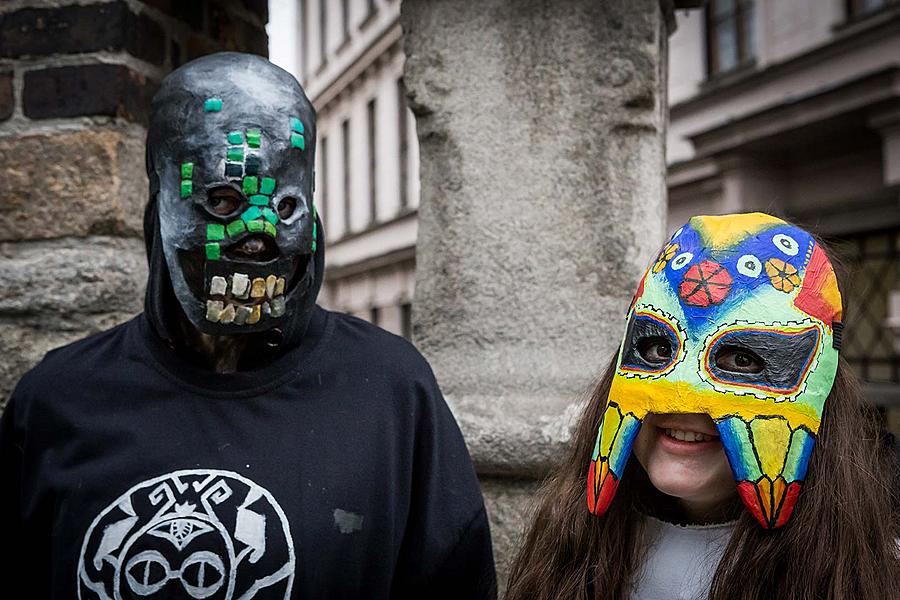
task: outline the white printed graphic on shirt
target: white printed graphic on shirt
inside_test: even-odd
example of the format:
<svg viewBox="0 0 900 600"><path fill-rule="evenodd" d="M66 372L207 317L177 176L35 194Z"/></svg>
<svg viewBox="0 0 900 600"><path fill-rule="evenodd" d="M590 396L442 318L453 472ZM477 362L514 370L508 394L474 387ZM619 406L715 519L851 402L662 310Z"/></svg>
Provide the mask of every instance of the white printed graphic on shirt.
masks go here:
<svg viewBox="0 0 900 600"><path fill-rule="evenodd" d="M210 600L289 599L292 588L295 564L295 555L288 522L282 509L269 492L249 479L229 471L196 469L178 471L143 482L131 488L95 518L85 535L78 566L78 599L118 600L128 598L157 599L177 597Z"/></svg>

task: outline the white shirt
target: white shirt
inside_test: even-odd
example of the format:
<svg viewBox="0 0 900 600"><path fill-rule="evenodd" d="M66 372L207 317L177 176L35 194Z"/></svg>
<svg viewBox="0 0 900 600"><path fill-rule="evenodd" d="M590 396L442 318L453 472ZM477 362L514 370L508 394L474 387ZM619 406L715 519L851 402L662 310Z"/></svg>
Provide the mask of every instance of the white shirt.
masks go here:
<svg viewBox="0 0 900 600"><path fill-rule="evenodd" d="M651 517L644 517L644 543L647 547L644 564L632 594L632 600L704 600L708 595L712 578L734 527L734 522L709 525L684 526L667 523Z"/></svg>

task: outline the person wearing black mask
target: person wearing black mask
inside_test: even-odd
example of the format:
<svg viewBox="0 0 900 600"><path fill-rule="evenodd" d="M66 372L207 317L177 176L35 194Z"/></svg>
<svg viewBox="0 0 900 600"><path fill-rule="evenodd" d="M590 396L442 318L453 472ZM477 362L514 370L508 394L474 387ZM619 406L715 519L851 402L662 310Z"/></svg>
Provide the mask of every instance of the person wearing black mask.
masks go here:
<svg viewBox="0 0 900 600"><path fill-rule="evenodd" d="M150 267L144 313L122 325L51 352L19 382L0 423L0 525L8 557L0 563L0 579L33 599L192 598L198 599L379 598L495 598L496 592L489 529L478 481L460 433L426 362L408 342L352 317L326 311L315 304L324 269L324 233L313 202L315 112L295 78L260 57L223 52L188 63L166 77L154 99L146 149L150 196L145 215L145 237Z"/></svg>

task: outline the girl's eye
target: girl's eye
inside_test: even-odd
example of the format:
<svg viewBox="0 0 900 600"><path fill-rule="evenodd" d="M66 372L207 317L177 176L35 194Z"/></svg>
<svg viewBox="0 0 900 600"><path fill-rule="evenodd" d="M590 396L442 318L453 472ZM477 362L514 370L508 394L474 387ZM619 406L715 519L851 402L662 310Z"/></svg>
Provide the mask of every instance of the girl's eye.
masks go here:
<svg viewBox="0 0 900 600"><path fill-rule="evenodd" d="M671 343L666 338L660 337L650 337L639 340L638 347L638 351L642 358L650 363L664 363L669 361L672 357L673 352Z"/></svg>
<svg viewBox="0 0 900 600"><path fill-rule="evenodd" d="M736 373L758 373L762 371L764 366L763 360L753 352L745 349L726 346L717 352L715 358L715 363L717 367L723 370Z"/></svg>
<svg viewBox="0 0 900 600"><path fill-rule="evenodd" d="M240 193L229 187L222 187L210 191L208 197L208 204L214 213L224 216L233 213L241 206L242 200Z"/></svg>

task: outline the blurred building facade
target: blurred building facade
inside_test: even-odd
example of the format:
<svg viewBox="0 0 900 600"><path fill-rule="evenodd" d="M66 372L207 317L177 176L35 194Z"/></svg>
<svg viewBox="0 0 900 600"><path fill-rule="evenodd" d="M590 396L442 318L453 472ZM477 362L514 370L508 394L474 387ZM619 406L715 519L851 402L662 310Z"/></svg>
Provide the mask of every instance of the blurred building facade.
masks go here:
<svg viewBox="0 0 900 600"><path fill-rule="evenodd" d="M668 166L669 224L672 229L692 215L761 210L784 215L819 232L840 249L852 274L848 290L854 310L847 316L845 355L867 383L868 395L880 404L900 406L900 62L900 3L892 0L710 0L703 9L678 12L676 31L670 40ZM273 0L271 21L281 29L271 30L273 59L291 69L303 83L319 114L317 197L328 235L327 276L321 302L333 309L352 313L409 337L415 263L418 159L414 120L405 103L402 80L403 55L398 0Z"/></svg>

